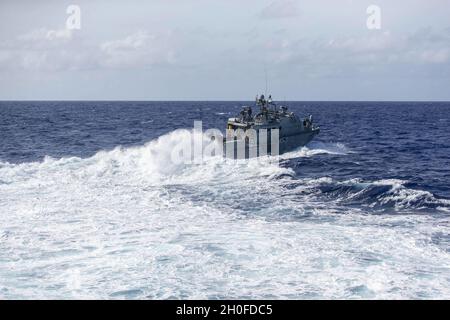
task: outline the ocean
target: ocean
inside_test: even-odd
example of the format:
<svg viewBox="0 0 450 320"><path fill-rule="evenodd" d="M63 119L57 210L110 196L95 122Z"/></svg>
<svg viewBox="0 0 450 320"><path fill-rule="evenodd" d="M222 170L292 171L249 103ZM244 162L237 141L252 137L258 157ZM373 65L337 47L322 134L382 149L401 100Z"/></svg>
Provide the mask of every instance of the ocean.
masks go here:
<svg viewBox="0 0 450 320"><path fill-rule="evenodd" d="M289 109L302 116L312 115L321 132L309 145L283 155L278 164L269 158L229 161L220 156L210 157L200 164L172 164L169 157L174 145L186 140L186 129L192 128L194 120L202 120L204 128L225 129L227 118L236 115L245 102L0 102L0 299L62 298L77 299L233 299L450 299L450 102L285 102Z"/></svg>

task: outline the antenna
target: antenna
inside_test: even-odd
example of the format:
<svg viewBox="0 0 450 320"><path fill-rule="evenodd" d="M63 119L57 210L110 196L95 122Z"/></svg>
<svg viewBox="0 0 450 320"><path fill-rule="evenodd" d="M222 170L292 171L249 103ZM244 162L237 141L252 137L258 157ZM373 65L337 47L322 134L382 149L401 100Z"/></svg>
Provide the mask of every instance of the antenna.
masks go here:
<svg viewBox="0 0 450 320"><path fill-rule="evenodd" d="M265 96L267 96L268 87L268 83L267 70L266 63L264 64L265 78Z"/></svg>

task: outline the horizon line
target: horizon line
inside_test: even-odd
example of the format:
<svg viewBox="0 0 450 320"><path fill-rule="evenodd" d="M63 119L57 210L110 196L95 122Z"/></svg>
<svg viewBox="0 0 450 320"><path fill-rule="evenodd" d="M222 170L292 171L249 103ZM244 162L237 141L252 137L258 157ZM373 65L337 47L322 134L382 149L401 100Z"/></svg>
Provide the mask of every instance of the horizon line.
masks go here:
<svg viewBox="0 0 450 320"><path fill-rule="evenodd" d="M90 99L92 100L84 99L0 99L0 102L254 102L254 100L238 99L228 100L214 99L189 99L185 100L179 99L171 99L167 100L161 99L117 99ZM309 100L293 100L290 99L286 100L273 100L276 102L445 102L449 103L450 100L315 100L317 99Z"/></svg>

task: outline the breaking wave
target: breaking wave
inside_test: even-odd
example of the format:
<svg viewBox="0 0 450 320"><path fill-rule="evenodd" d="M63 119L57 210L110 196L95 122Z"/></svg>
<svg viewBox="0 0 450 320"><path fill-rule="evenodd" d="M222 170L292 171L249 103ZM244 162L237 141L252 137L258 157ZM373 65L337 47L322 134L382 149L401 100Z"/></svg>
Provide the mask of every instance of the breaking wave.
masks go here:
<svg viewBox="0 0 450 320"><path fill-rule="evenodd" d="M286 159L302 157L310 157L321 154L341 155L345 155L351 153L351 151L344 144L340 143L328 143L316 141L313 141L306 146L285 154L281 155L282 159Z"/></svg>
<svg viewBox="0 0 450 320"><path fill-rule="evenodd" d="M353 179L340 182L329 178L322 178L308 182L314 186L313 189L320 191L320 195L337 200L343 204L350 205L364 205L376 209L393 209L400 210L415 209L419 210L434 209L445 211L450 210L450 199L440 198L432 194L431 192L418 189L408 188L408 181L393 179L386 179L369 182L364 181L360 179Z"/></svg>
<svg viewBox="0 0 450 320"><path fill-rule="evenodd" d="M305 179L298 178L291 168L279 165L278 161L300 158L306 158L321 154L344 155L352 152L343 144L335 143L314 142L307 146L282 155L278 158L268 156L249 160L231 160L218 156L204 156L202 164L189 161L173 161L174 150L186 147L192 149L192 132L180 129L153 140L142 146L125 148L120 146L108 151L101 151L89 158L70 157L58 159L47 157L41 162L14 164L0 162L0 187L33 187L66 183L105 188L109 185L148 186L184 185L188 187L207 188L212 185L230 189L238 193L240 187L254 184L254 188L261 189L260 183L271 183L271 193L286 197L286 189L304 194L313 195L317 198L323 197L341 202L342 204L361 205L378 209L435 209L447 211L450 206L450 200L439 198L427 191L408 188L408 181L392 179L388 180L368 181L357 179L338 181L328 177ZM204 134L201 138L205 146L212 141Z"/></svg>

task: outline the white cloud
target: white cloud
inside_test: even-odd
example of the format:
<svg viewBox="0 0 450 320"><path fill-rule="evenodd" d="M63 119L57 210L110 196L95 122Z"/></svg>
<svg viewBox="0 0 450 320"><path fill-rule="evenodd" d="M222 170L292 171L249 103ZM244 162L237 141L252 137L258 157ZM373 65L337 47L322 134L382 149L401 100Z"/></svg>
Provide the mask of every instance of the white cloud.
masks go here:
<svg viewBox="0 0 450 320"><path fill-rule="evenodd" d="M113 52L119 50L123 50L138 49L144 47L150 40L155 40L155 36L143 31L138 31L136 33L126 37L127 38L111 41L106 42L101 45L102 49L107 52Z"/></svg>
<svg viewBox="0 0 450 320"><path fill-rule="evenodd" d="M403 40L396 38L392 37L390 32L386 31L386 32L376 34L365 37L350 37L338 39L333 39L328 42L328 48L334 50L341 50L358 53L383 51L393 49L402 45Z"/></svg>
<svg viewBox="0 0 450 320"><path fill-rule="evenodd" d="M260 17L268 19L274 19L294 17L299 15L299 10L298 6L297 1L289 0L276 0L263 9L260 13Z"/></svg>
<svg viewBox="0 0 450 320"><path fill-rule="evenodd" d="M23 41L31 41L35 42L44 41L67 40L71 39L73 34L71 30L67 29L61 29L55 30L44 28L39 28L18 37L18 40Z"/></svg>
<svg viewBox="0 0 450 320"><path fill-rule="evenodd" d="M151 32L144 30L133 32L123 37L106 41L84 41L82 34L65 29L59 30L40 28L18 37L11 41L0 43L0 69L19 70L69 71L90 69L147 68L158 65L194 65L209 70L229 64L236 66L266 62L276 68L301 71L303 75L328 77L338 75L371 74L375 72L389 76L401 68L410 72L441 72L449 68L450 52L449 30L434 31L430 28L425 28L408 35L390 32L366 33L360 36L351 35L346 37L322 38L305 37L301 38L288 34L273 33L257 37L251 37L251 45L226 50L226 43L211 39L213 51L201 46L195 41L187 41L191 35L185 30ZM445 66L437 71L434 65ZM181 57L178 52L184 52Z"/></svg>
<svg viewBox="0 0 450 320"><path fill-rule="evenodd" d="M109 41L99 44L86 42L80 37L76 37L73 31L66 29L56 30L44 28L40 28L22 35L11 41L0 43L0 69L6 69L13 70L17 69L39 71L65 71L82 70L98 68L137 67L143 67L156 64L170 64L175 62L176 55L172 41L171 33L153 34L143 31L139 31L121 39Z"/></svg>
<svg viewBox="0 0 450 320"><path fill-rule="evenodd" d="M112 67L141 66L145 66L157 64L171 64L175 62L175 51L171 33L162 34L158 35L149 33L145 31L139 31L122 39L104 42L100 47L103 55L101 63L103 66Z"/></svg>
<svg viewBox="0 0 450 320"><path fill-rule="evenodd" d="M443 49L431 50L426 50L421 54L421 58L423 62L436 63L436 64L445 63L449 62L449 55L450 49L448 48L441 48Z"/></svg>
<svg viewBox="0 0 450 320"><path fill-rule="evenodd" d="M269 35L263 39L257 39L254 43L249 56L257 56L260 52L259 61L253 63L266 64L276 73L280 75L298 74L302 77L327 79L342 78L366 78L370 79L416 77L437 78L448 77L450 70L450 41L447 40L450 33L448 30L419 29L415 32L408 34L393 32L367 32L360 35L352 35L332 38L303 36L296 39L288 35L274 36L274 34Z"/></svg>

